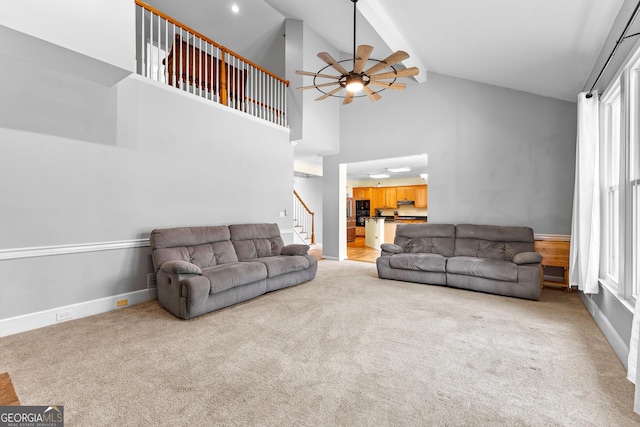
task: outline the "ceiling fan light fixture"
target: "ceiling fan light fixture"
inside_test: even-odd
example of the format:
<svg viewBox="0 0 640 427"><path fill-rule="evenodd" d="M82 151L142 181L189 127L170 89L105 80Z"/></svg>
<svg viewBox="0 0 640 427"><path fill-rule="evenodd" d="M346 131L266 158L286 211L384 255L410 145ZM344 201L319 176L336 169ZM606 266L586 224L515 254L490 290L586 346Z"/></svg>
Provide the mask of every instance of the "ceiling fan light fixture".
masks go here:
<svg viewBox="0 0 640 427"><path fill-rule="evenodd" d="M313 77L313 85L298 87L299 90L315 89L324 94L315 100L320 101L331 97L344 98L343 105L350 104L354 98L367 96L371 101L378 101L381 97L380 92L386 89L403 90L408 86L403 83L395 83L398 78L416 76L419 72L418 68L414 67L398 70L394 65L409 58L409 54L400 50L393 53L383 60L374 59L370 57L373 47L368 45L360 45L356 47L356 34L357 0L350 0L353 4L353 58L337 61L327 52L320 52L317 56L328 65L316 72L297 70L296 74L305 75ZM333 75L323 72L330 67L341 74ZM352 63L353 67L350 71L340 63ZM315 79L328 79L332 81L324 83ZM337 86L332 90L326 91L322 88ZM346 94L338 94L342 89L346 89ZM391 69L392 71L380 72L386 69ZM359 94L362 90L365 94Z"/></svg>
<svg viewBox="0 0 640 427"><path fill-rule="evenodd" d="M361 76L351 76L347 78L345 87L347 91L351 92L352 93L356 93L360 91L364 88L364 85L363 80Z"/></svg>

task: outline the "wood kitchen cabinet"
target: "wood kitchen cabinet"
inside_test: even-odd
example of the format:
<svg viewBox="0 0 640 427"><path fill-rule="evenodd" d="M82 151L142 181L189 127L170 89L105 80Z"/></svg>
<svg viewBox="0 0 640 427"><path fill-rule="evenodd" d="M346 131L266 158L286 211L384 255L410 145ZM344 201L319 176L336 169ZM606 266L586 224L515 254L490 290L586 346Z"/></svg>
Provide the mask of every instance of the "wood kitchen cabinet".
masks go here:
<svg viewBox="0 0 640 427"><path fill-rule="evenodd" d="M397 187L375 187L371 189L371 205L372 215L376 214L375 213L375 209L392 208L397 208Z"/></svg>
<svg viewBox="0 0 640 427"><path fill-rule="evenodd" d="M356 200L370 200L371 198L371 188L369 187L355 187L357 188L353 188L353 198Z"/></svg>
<svg viewBox="0 0 640 427"><path fill-rule="evenodd" d="M370 201L371 215L374 216L375 214L375 209L380 209L385 207L385 193L384 188L380 187L371 188L371 197Z"/></svg>
<svg viewBox="0 0 640 427"><path fill-rule="evenodd" d="M416 197L416 187L414 186L398 186L397 189L397 200L405 200L414 201Z"/></svg>
<svg viewBox="0 0 640 427"><path fill-rule="evenodd" d="M428 185L424 184L425 185L418 185L414 187L415 191L415 196L414 200L415 202L414 206L417 208L428 208Z"/></svg>
<svg viewBox="0 0 640 427"><path fill-rule="evenodd" d="M385 201L385 206L383 207L390 208L396 208L398 207L397 200L398 200L397 193L397 188L399 187L384 187Z"/></svg>
<svg viewBox="0 0 640 427"><path fill-rule="evenodd" d="M398 209L398 200L411 200L415 202L415 208L427 208L428 190L426 185L401 186L383 187L354 187L353 190L354 199L359 200L370 200L371 215L375 215L375 209L391 208Z"/></svg>

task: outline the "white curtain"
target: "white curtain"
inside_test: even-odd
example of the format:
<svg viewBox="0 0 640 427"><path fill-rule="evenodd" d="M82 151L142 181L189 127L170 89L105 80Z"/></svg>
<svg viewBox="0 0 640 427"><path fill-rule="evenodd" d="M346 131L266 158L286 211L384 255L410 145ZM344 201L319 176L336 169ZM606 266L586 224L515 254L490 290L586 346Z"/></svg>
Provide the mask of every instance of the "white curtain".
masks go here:
<svg viewBox="0 0 640 427"><path fill-rule="evenodd" d="M571 233L569 282L572 287L576 287L585 293L594 294L598 293L598 285L600 238L599 167L599 104L597 92L594 92L592 97L588 99L585 92L578 95L577 112L577 133L575 179L572 225Z"/></svg>

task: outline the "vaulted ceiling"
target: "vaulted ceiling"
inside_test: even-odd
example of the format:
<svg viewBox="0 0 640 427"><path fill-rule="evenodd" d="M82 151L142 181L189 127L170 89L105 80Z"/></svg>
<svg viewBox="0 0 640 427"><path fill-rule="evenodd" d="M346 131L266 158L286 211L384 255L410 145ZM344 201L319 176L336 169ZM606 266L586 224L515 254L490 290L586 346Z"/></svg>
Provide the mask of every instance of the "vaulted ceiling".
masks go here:
<svg viewBox="0 0 640 427"><path fill-rule="evenodd" d="M358 44L374 45L375 57L381 58L398 49L408 50L428 72L434 72L565 100L575 101L577 93L582 91L624 0L358 0ZM285 17L304 21L337 49L348 54L352 52L353 30L353 0L221 0L213 2L202 0L148 0L151 4L190 25L212 35L218 41L246 57L252 57L264 42L278 36ZM230 9L235 2L241 11L234 15Z"/></svg>

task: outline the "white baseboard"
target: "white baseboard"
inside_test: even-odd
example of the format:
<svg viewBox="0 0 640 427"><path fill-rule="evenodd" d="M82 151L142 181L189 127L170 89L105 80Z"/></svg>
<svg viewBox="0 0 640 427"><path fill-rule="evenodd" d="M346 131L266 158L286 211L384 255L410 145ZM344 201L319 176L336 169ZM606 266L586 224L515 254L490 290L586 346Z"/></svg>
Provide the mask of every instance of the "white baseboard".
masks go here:
<svg viewBox="0 0 640 427"><path fill-rule="evenodd" d="M153 300L157 298L157 288L151 288L122 294L65 306L38 312L0 320L0 337L7 336L71 320L90 316L134 305ZM128 300L127 306L117 307L117 301Z"/></svg>
<svg viewBox="0 0 640 427"><path fill-rule="evenodd" d="M613 326L595 303L586 295L582 292L579 292L581 298L587 309L591 315L618 357L626 370L628 362L629 348L627 344L618 334Z"/></svg>

